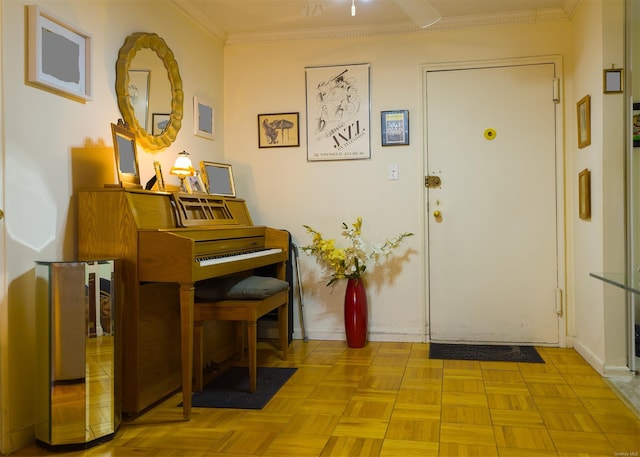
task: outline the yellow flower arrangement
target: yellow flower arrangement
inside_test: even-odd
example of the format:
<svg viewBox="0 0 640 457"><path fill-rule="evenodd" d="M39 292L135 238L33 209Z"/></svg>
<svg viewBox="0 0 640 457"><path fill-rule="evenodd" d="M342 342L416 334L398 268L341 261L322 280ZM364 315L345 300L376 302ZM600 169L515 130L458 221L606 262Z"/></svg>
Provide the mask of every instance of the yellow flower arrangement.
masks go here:
<svg viewBox="0 0 640 457"><path fill-rule="evenodd" d="M404 238L413 235L413 233L403 233L398 236L367 248L361 237L362 217L358 217L355 223L349 227L346 223L342 223L343 230L341 235L351 242L351 246L344 248L337 247L334 239L325 240L320 233L308 225L304 225L308 233L312 235L312 244L300 247L306 254L315 256L316 260L329 276L328 286L341 279L360 279L365 272L367 262L373 260L375 265L379 264L380 260L389 256L392 250L398 247Z"/></svg>

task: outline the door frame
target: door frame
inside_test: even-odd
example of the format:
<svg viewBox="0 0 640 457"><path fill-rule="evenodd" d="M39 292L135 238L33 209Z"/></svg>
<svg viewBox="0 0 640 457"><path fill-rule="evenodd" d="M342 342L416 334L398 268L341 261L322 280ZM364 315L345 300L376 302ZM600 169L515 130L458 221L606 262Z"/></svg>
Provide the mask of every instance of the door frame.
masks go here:
<svg viewBox="0 0 640 457"><path fill-rule="evenodd" d="M561 306L562 311L558 317L558 347L566 347L567 343L568 304L566 274L567 262L566 239L566 198L565 177L566 169L564 141L564 107L563 84L563 60L561 55L548 55L531 57L427 63L421 65L422 90L422 111L423 125L422 132L423 150L420 159L424 177L426 176L428 151L427 110L428 105L427 94L427 73L434 71L473 69L492 67L501 67L546 64L554 64L554 76L558 81L554 89L554 83L550 82L550 97L557 95L559 101L555 105L555 124L556 172L556 234L556 249L558 262L557 273L557 282L560 293L556 298L556 307ZM424 186L421 198L422 242L424 249L423 261L425 274L424 283L424 332L426 341L430 340L430 304L429 283L430 277L428 228L429 224L428 189Z"/></svg>
<svg viewBox="0 0 640 457"><path fill-rule="evenodd" d="M10 441L9 432L8 391L8 314L6 268L6 256L5 243L6 235L4 217L0 221L0 341L4 344L0 344L0 454L7 454L10 450L8 446ZM4 83L3 60L0 56L0 209L4 210L4 193L5 131L5 113L3 97L4 93ZM0 25L3 21L3 2L0 0ZM0 50L3 49L2 33L0 30Z"/></svg>

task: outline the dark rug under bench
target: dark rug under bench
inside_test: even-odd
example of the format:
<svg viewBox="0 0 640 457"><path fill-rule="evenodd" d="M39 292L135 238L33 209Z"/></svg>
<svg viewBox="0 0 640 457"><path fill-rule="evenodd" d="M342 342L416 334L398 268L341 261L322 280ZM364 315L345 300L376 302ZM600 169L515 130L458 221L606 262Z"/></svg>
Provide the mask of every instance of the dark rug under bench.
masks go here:
<svg viewBox="0 0 640 457"><path fill-rule="evenodd" d="M231 367L204 387L202 391L195 392L192 397L192 407L216 408L262 409L298 369L297 368L275 367L257 367L257 387L254 393L249 392L249 376L247 367Z"/></svg>

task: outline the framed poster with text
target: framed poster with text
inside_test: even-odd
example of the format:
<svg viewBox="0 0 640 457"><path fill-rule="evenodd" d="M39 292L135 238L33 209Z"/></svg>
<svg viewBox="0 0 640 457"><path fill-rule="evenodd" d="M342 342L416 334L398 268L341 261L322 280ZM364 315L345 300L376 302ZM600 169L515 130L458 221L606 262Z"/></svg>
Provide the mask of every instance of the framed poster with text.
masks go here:
<svg viewBox="0 0 640 457"><path fill-rule="evenodd" d="M305 68L307 111L307 161L366 159L370 158L370 102L369 63L338 66L310 67Z"/></svg>

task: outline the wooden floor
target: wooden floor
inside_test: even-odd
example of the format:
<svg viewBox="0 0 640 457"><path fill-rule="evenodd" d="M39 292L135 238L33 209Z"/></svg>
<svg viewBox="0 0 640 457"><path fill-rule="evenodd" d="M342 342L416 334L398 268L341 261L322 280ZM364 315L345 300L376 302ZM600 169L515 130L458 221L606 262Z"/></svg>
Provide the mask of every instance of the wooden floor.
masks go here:
<svg viewBox="0 0 640 457"><path fill-rule="evenodd" d="M638 456L640 451L640 420L616 395L596 372L573 349L537 348L547 363L539 364L429 360L427 343L369 343L364 349L348 349L343 341L296 341L292 343L288 362L283 362L269 343L259 344L259 366L294 366L300 368L263 410L193 409L191 421L182 422L181 395L177 394L135 420L123 423L113 440L82 452L54 455L100 456L431 456ZM50 455L33 445L16 453L21 456Z"/></svg>

